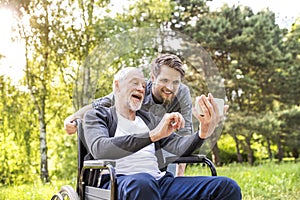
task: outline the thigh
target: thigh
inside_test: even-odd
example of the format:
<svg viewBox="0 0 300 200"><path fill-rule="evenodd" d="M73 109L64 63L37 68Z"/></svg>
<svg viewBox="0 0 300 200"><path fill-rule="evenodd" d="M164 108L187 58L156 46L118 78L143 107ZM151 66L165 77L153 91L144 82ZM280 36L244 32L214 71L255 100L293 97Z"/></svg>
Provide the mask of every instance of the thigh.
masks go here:
<svg viewBox="0 0 300 200"><path fill-rule="evenodd" d="M149 174L145 173L136 173L138 174L128 175L122 175L117 177L117 186L118 190L117 194L119 199L126 200L124 199L133 200L131 199L140 200L153 200L160 199L159 188L158 182L156 181L154 177ZM107 183L102 187L105 188L109 188L109 183Z"/></svg>
<svg viewBox="0 0 300 200"><path fill-rule="evenodd" d="M169 200L175 200L173 199L182 200L193 200L199 199L203 200L210 199L226 199L230 200L241 199L240 189L236 182L231 179L225 177L217 176L203 176L187 177L189 176L181 177L177 177L175 178L171 176L166 175L166 176L162 178L159 182L161 190L162 199Z"/></svg>

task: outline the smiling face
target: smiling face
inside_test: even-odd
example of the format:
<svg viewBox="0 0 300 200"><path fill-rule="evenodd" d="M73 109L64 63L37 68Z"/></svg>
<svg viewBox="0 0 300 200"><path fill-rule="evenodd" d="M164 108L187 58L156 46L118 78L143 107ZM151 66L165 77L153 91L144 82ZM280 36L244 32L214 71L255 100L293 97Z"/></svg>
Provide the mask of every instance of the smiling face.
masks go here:
<svg viewBox="0 0 300 200"><path fill-rule="evenodd" d="M141 108L143 101L145 92L146 82L145 84L145 79L142 73L139 69L135 68L136 69L130 69L126 71L124 75L120 78L114 81L114 90L116 101L116 107L120 114L121 113L126 113L135 112Z"/></svg>
<svg viewBox="0 0 300 200"><path fill-rule="evenodd" d="M160 73L155 77L152 73L151 78L151 80L153 84L152 87L152 91L153 97L156 101L165 105L170 104L174 99L178 91L181 81L181 73L176 70L165 65L162 65L160 69Z"/></svg>
<svg viewBox="0 0 300 200"><path fill-rule="evenodd" d="M127 105L130 110L135 111L141 109L144 97L146 84L143 76L137 76L133 75L133 77L131 77L126 81L125 81L123 86L127 88L124 89L124 97L125 101L127 98Z"/></svg>
<svg viewBox="0 0 300 200"><path fill-rule="evenodd" d="M180 58L176 55L166 53L168 54L163 54L157 57L151 64L151 71L152 91L152 95L155 102L166 105L171 103L174 99L178 92L181 81L185 77L185 72L183 68L183 64Z"/></svg>

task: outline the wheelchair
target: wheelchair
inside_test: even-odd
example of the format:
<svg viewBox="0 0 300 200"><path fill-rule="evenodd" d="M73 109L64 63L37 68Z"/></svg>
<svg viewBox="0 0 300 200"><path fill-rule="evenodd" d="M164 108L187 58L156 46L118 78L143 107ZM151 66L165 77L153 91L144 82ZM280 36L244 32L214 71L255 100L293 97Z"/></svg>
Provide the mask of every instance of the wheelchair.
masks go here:
<svg viewBox="0 0 300 200"><path fill-rule="evenodd" d="M76 120L77 126L78 148L78 156L77 177L76 190L74 190L72 186L68 185L62 186L58 193L54 194L50 200L114 200L118 199L117 196L116 172L115 171L116 161L112 160L84 160L84 159L88 152L87 151L82 140L79 138L83 138L83 129L81 120ZM210 172L212 176L217 176L216 168L211 160L204 155L192 155L185 157L178 157L174 156L166 158L166 164L175 163L201 163L209 168L209 172ZM101 179L104 174L110 179L110 189L104 189L100 188Z"/></svg>

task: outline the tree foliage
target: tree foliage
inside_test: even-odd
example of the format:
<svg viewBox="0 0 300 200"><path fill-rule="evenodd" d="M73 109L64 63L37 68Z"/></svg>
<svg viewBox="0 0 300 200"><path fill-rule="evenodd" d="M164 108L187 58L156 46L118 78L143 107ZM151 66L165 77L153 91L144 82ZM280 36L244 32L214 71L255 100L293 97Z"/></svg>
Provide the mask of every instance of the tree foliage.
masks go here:
<svg viewBox="0 0 300 200"><path fill-rule="evenodd" d="M230 7L225 4L220 10L209 12L205 9L196 9L202 2L186 1L186 5L182 7L181 19L177 20L173 26L183 32L190 35L195 39L209 52L217 65L222 76L225 80L227 102L230 106L230 110L225 131L231 135L237 144L236 149L238 154L243 152L247 153L249 163L253 164L254 158L252 144L256 142L252 139L254 134L259 134L263 137L269 151L269 155L272 155L271 149L270 138L274 138L272 142L278 146L277 156L281 161L283 154L282 143L284 143L285 138L290 136L277 125L279 124L272 122L289 123L285 121L281 121L276 113L280 110L299 104L299 93L296 87L298 81L294 78L300 76L295 74L299 65L299 45L299 35L295 33L297 26L295 25L290 33L285 29L280 29L275 22L275 14L268 10L263 10L255 14L249 7L235 6ZM273 128L267 128L263 125L268 125ZM242 156L238 155L240 161ZM300 148L296 148L298 152Z"/></svg>

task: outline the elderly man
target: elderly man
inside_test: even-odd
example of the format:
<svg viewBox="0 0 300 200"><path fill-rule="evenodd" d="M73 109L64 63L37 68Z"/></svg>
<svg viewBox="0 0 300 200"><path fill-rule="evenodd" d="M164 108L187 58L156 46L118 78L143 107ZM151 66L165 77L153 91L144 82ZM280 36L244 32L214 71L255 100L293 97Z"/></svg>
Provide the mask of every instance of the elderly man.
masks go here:
<svg viewBox="0 0 300 200"><path fill-rule="evenodd" d="M151 117L152 113L140 110L145 96L145 85L143 73L138 68L125 68L116 74L113 84L113 91L115 99L115 106L109 108L100 106L96 109L87 111L84 118L84 134L89 153L96 159L116 159L116 166L118 193L118 199L141 199L145 200L166 199L226 199L230 200L241 199L241 195L240 188L234 180L224 177L175 177L169 172L161 171L162 149L177 155L189 155L202 144L204 139L210 136L213 132L220 119L218 108L211 95L198 97L196 101L204 112L204 116L194 111L194 115L200 122L199 127L199 131L191 135L183 136L174 133L175 130L183 128L185 121L181 114L177 112L167 113L161 118ZM109 182L105 182L100 185L104 188L109 188Z"/></svg>

